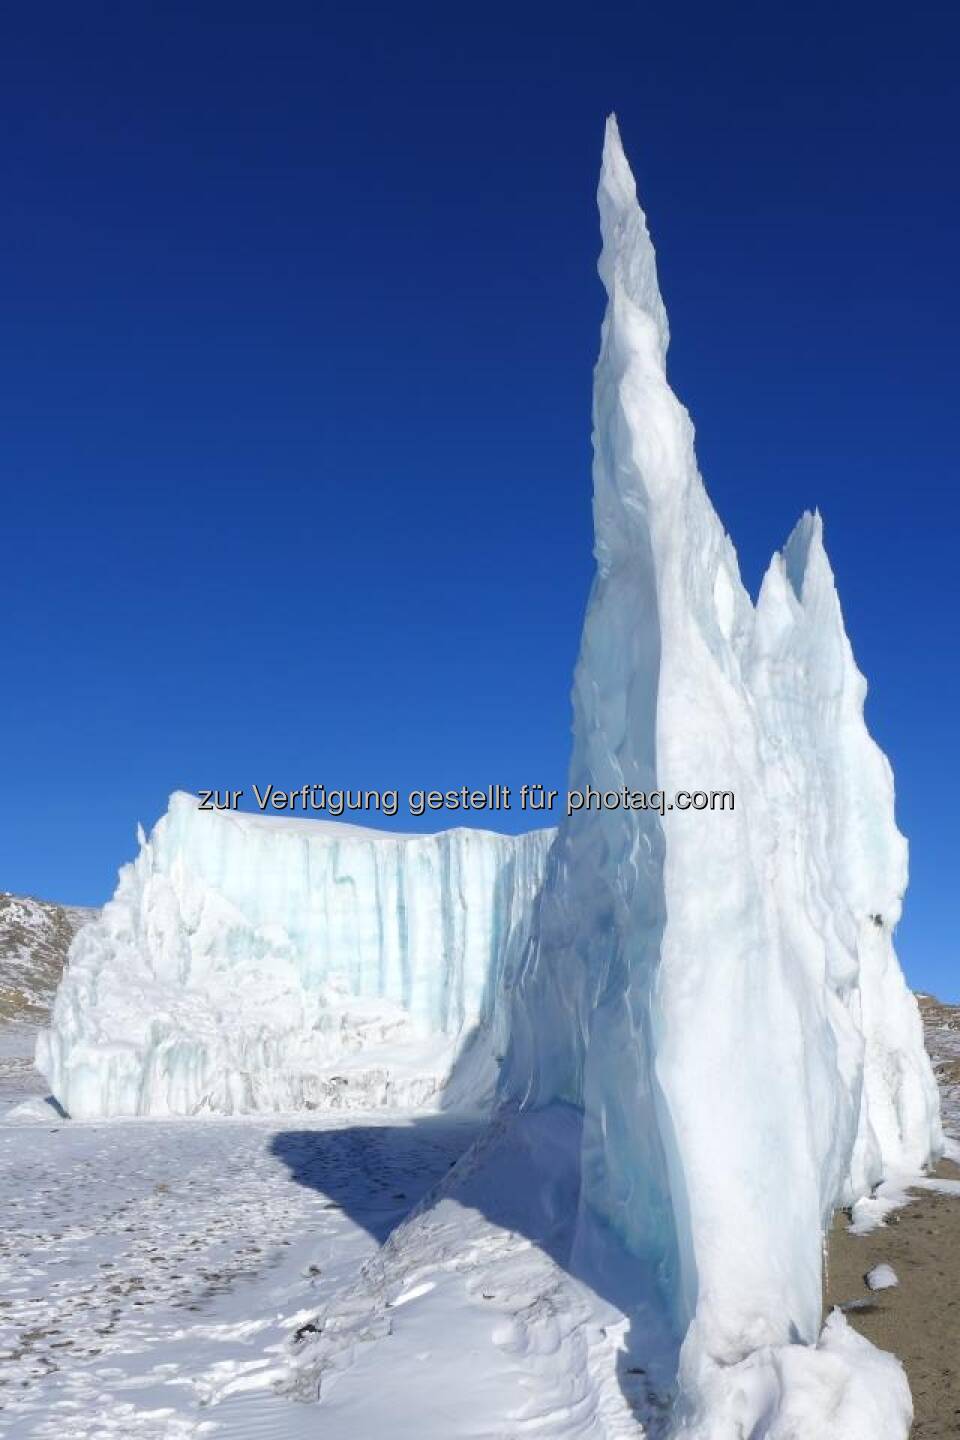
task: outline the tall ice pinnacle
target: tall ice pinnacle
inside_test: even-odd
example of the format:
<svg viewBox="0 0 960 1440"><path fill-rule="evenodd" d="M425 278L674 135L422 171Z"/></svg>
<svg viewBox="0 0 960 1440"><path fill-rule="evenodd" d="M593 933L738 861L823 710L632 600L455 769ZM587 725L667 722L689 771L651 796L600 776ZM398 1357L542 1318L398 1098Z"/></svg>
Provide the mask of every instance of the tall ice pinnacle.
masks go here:
<svg viewBox="0 0 960 1440"><path fill-rule="evenodd" d="M514 988L511 1045L501 1078L503 1099L526 1107L565 1100L584 1109L579 1250L586 1256L597 1233L614 1231L641 1261L681 1346L676 1423L691 1437L781 1432L723 1428L748 1418L725 1386L736 1368L751 1366L756 1405L769 1405L777 1347L813 1346L821 1330L822 1236L836 1205L856 1201L888 1169L924 1163L940 1144L937 1099L915 1004L901 976L890 940L906 878L904 844L894 825L891 771L863 726L863 685L847 640L817 517L806 517L771 567L756 611L741 583L736 555L699 479L690 417L666 382L668 330L653 248L613 117L607 123L598 197L603 243L598 270L607 293L593 401L595 575L574 680L570 790L664 792L666 809L581 808L562 824L551 854L526 959ZM891 1414L905 1414L903 1377L893 1361L876 1388ZM843 1407L817 1431L822 1440L902 1432L856 1428ZM731 797L694 812L670 804L680 791ZM806 1357L849 1343L840 1321Z"/></svg>

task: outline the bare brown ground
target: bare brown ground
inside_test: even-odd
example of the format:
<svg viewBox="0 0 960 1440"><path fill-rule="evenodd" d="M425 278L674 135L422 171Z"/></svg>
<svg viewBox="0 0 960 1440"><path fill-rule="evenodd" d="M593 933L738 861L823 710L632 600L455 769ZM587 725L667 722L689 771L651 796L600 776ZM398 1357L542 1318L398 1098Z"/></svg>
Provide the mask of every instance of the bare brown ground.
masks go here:
<svg viewBox="0 0 960 1440"><path fill-rule="evenodd" d="M913 1201L888 1217L885 1225L864 1236L850 1234L846 1215L837 1215L829 1238L826 1307L842 1305L850 1323L873 1343L897 1355L905 1366L913 1394L915 1414L911 1440L956 1440L960 1435L960 1198L916 1191ZM928 1042L940 1083L947 1129L955 1113L958 1062L952 1054L960 1037L960 1007L947 1007L921 997ZM870 1292L863 1277L874 1265L886 1262L892 1266L900 1281L896 1288ZM943 1179L960 1180L960 1167L945 1160L932 1173Z"/></svg>

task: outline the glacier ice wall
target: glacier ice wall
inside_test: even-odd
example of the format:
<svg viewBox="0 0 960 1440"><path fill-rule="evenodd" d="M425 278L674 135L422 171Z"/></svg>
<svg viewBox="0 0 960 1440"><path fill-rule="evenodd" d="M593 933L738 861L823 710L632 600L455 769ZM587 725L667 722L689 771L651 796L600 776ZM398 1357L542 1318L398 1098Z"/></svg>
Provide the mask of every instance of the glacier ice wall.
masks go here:
<svg viewBox="0 0 960 1440"><path fill-rule="evenodd" d="M468 829L406 837L334 822L200 811L196 797L178 792L133 862L122 869L114 899L76 939L36 1058L59 1102L75 1117L220 1111L426 1102L448 1082L456 1065L460 1098L478 1102L491 1090L504 1040L503 971L518 962L552 831L515 837Z"/></svg>
<svg viewBox="0 0 960 1440"><path fill-rule="evenodd" d="M669 336L652 244L613 119L608 124L598 196L603 240L599 269L608 297L594 387L594 504L596 569L573 688L574 727L570 788L734 791L733 811L580 810L560 827L537 904L532 942L513 995L510 1048L501 1075L501 1098L526 1107L566 1100L584 1109L579 1251L585 1260L598 1232L614 1232L642 1259L682 1344L678 1422L690 1436L790 1435L782 1347L816 1343L821 1323L823 1231L834 1209L864 1193L884 1173L921 1166L941 1145L937 1096L915 1001L905 985L891 942L906 881L906 844L895 827L892 773L862 719L865 684L852 658L817 515L806 515L770 567L755 608L741 583L736 556L699 478L691 419L668 385L665 364ZM845 1373L840 1357L852 1353L839 1320L807 1358L811 1384ZM892 1434L902 1434L902 1372L887 1369ZM823 1412L802 1433L851 1437Z"/></svg>

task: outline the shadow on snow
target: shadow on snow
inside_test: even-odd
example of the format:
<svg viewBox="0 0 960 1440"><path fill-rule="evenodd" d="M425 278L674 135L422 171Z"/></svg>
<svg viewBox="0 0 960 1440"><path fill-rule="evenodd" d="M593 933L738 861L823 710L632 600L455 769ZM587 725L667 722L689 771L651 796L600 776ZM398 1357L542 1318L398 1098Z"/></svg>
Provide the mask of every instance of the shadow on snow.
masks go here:
<svg viewBox="0 0 960 1440"><path fill-rule="evenodd" d="M445 1200L477 1213L500 1230L521 1235L610 1306L611 1323L625 1315L628 1322L616 1360L617 1382L631 1410L650 1440L665 1435L677 1361L678 1338L671 1333L643 1263L630 1256L611 1232L591 1216L580 1226L580 1112L564 1104L537 1111L504 1111L490 1119L460 1116L453 1112L419 1115L400 1124L361 1124L328 1130L289 1130L275 1135L270 1150L287 1165L293 1180L316 1191L384 1246L419 1206L426 1216ZM403 1236L396 1236L388 1251L402 1255ZM445 1225L457 1224L457 1212L446 1206Z"/></svg>

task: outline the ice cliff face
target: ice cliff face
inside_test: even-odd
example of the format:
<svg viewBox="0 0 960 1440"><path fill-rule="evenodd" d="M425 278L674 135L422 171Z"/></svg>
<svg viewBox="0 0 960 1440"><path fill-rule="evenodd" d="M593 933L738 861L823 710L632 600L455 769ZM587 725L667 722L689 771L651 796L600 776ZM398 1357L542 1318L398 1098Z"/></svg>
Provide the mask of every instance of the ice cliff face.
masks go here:
<svg viewBox="0 0 960 1440"><path fill-rule="evenodd" d="M518 961L552 832L535 832L519 838L463 829L427 836L398 836L342 824L198 811L196 797L177 793L134 862L121 870L116 894L96 922L77 935L48 1029L39 1039L37 1062L60 1103L75 1117L383 1104L425 1103L457 1074L452 1094L480 1103L491 1091L504 1035L503 970Z"/></svg>
<svg viewBox="0 0 960 1440"><path fill-rule="evenodd" d="M668 330L651 242L613 119L608 124L599 193L603 246L599 267L608 298L594 389L594 507L597 566L575 679L571 788L734 790L734 812L579 811L560 828L537 907L533 941L515 993L501 1097L525 1107L566 1100L585 1111L579 1249L586 1260L598 1232L612 1230L641 1258L682 1346L678 1422L688 1436L858 1436L836 1394L850 1379L839 1321L804 1361L806 1380L832 1394L836 1415L814 1410L802 1428L784 1393L796 1341L815 1342L821 1326L822 1229L835 1207L863 1193L883 1172L922 1165L941 1145L937 1096L914 998L908 993L891 944L906 881L906 844L894 825L892 773L863 724L865 685L851 654L817 516L806 515L770 567L755 608L742 586L735 554L697 474L692 423L665 379ZM894 1434L902 1434L902 1377L881 1367Z"/></svg>

